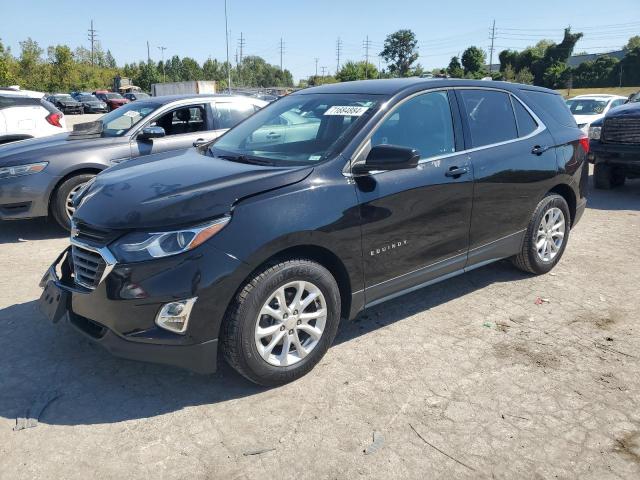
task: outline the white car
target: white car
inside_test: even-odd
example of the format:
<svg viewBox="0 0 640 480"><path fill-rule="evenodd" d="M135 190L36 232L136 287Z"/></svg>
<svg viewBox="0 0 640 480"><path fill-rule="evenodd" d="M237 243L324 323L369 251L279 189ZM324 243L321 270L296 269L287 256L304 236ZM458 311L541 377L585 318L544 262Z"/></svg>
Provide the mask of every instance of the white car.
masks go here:
<svg viewBox="0 0 640 480"><path fill-rule="evenodd" d="M616 95L600 94L594 94L590 95L580 95L567 100L566 102L579 127L584 133L588 135L588 130L591 123L603 117L612 108L622 105L627 101L626 97Z"/></svg>
<svg viewBox="0 0 640 480"><path fill-rule="evenodd" d="M0 144L32 138L42 137L67 132L64 116L56 107L44 99L44 93L26 90L21 90L16 87L0 88Z"/></svg>

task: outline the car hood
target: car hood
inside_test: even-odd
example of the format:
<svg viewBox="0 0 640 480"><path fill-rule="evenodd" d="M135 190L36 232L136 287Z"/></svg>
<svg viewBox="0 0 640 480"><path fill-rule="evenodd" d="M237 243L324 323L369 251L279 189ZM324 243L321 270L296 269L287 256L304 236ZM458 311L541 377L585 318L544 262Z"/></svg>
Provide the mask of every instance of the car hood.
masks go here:
<svg viewBox="0 0 640 480"><path fill-rule="evenodd" d="M130 102L128 100L123 98L124 99L107 99L106 101L108 102L122 104Z"/></svg>
<svg viewBox="0 0 640 480"><path fill-rule="evenodd" d="M607 114L605 118L635 117L640 119L640 103L628 103L610 110Z"/></svg>
<svg viewBox="0 0 640 480"><path fill-rule="evenodd" d="M74 216L74 220L104 229L165 229L169 227L192 224L214 218L231 212L236 202L249 196L300 182L312 172L312 167L267 167L234 162L201 154L196 148L178 152L168 152L152 155L115 166L98 175L92 185L82 194Z"/></svg>
<svg viewBox="0 0 640 480"><path fill-rule="evenodd" d="M105 138L100 137L86 138L70 137L68 133L61 133L61 134L9 143L5 145L0 145L0 167L10 166L31 163L42 161L50 161L59 156L64 156L82 150L87 150L103 146L108 146L122 141L122 138L117 137Z"/></svg>

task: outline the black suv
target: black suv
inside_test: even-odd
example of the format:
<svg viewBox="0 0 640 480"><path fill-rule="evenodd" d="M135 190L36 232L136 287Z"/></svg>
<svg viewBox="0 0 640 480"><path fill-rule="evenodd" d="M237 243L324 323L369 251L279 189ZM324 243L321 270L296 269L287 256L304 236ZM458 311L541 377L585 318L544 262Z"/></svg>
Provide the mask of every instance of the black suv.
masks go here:
<svg viewBox="0 0 640 480"><path fill-rule="evenodd" d="M277 386L307 373L329 349L341 319L352 319L365 308L500 259L511 258L519 269L540 275L551 270L564 254L570 231L584 213L588 144L560 96L549 90L522 85L484 81L401 79L342 83L303 90L278 100L238 125L215 142L186 151L161 153L161 163L150 158L111 167L78 193L70 247L60 255L42 280L41 310L53 321L63 318L118 356L181 366L203 373L214 372L219 346L229 364L254 382Z"/></svg>
<svg viewBox="0 0 640 480"><path fill-rule="evenodd" d="M635 101L611 110L604 117L592 123L589 129L590 145L589 161L594 163L594 186L599 189L608 189L624 185L626 178L640 178L640 102Z"/></svg>

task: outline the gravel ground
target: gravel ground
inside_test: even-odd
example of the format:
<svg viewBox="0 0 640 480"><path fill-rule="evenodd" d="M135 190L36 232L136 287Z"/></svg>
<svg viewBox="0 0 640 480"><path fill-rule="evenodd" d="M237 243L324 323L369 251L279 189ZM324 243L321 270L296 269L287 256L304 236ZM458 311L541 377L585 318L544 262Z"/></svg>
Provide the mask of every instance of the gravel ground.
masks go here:
<svg viewBox="0 0 640 480"><path fill-rule="evenodd" d="M612 192L591 192L589 207L573 234L563 260L551 274L540 277L525 276L504 261L380 305L342 327L335 344L320 364L305 378L278 389L254 387L223 364L215 376L199 376L176 369L115 359L64 325L50 326L37 312L38 280L68 239L51 224L40 220L0 224L0 479L158 478L172 479L353 478L640 479L640 343L638 285L640 281L640 180ZM48 402L36 427L13 432L16 419Z"/></svg>

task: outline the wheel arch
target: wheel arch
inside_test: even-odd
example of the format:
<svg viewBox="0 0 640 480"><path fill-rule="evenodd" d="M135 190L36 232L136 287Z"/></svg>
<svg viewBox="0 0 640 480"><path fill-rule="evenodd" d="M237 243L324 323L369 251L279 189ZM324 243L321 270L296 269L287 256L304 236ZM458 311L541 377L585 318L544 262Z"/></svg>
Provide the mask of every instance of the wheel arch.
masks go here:
<svg viewBox="0 0 640 480"><path fill-rule="evenodd" d="M572 227L576 216L577 200L576 195L572 188L568 184L564 184L559 184L550 189L548 193L554 193L564 198L568 205L570 214Z"/></svg>
<svg viewBox="0 0 640 480"><path fill-rule="evenodd" d="M50 191L47 201L48 206L48 210L51 214L51 209L53 204L52 200L55 194L59 188L64 182L73 177L78 175L85 174L99 174L103 169L96 167L86 167L68 172L58 180Z"/></svg>

